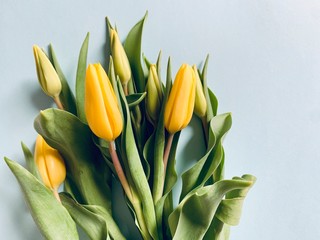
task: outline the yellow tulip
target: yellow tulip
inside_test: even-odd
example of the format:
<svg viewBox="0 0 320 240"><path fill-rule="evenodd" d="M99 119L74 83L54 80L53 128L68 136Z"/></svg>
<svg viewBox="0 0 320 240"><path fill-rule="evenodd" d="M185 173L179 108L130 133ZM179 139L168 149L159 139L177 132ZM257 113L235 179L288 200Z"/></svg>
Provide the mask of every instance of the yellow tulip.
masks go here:
<svg viewBox="0 0 320 240"><path fill-rule="evenodd" d="M147 94L146 99L146 111L148 115L148 116L153 123L157 122L159 116L163 94L160 81L159 80L157 72L156 67L153 63L150 67L150 69L148 79L146 86L146 90Z"/></svg>
<svg viewBox="0 0 320 240"><path fill-rule="evenodd" d="M204 117L206 114L207 108L207 104L206 99L204 94L202 85L198 72L197 68L194 64L193 67L193 69L195 73L196 79L196 94L195 101L194 112L196 115L200 117Z"/></svg>
<svg viewBox="0 0 320 240"><path fill-rule="evenodd" d="M185 128L189 123L191 119L193 112L195 100L196 81L195 74L192 68L188 64L183 64L180 68L177 74L168 99L165 109L164 120L166 129L172 134Z"/></svg>
<svg viewBox="0 0 320 240"><path fill-rule="evenodd" d="M38 135L36 140L35 151L35 161L44 184L49 188L53 190L57 190L58 188L66 178L66 169L64 161L58 151L47 144L41 135Z"/></svg>
<svg viewBox="0 0 320 240"><path fill-rule="evenodd" d="M51 97L56 98L58 97L60 93L62 88L60 79L57 73L52 64L46 55L40 48L39 46L35 45L34 44L33 49L34 55L37 73L38 79L41 87L46 94Z"/></svg>
<svg viewBox="0 0 320 240"><path fill-rule="evenodd" d="M131 78L131 71L130 64L122 44L117 33L115 29L110 29L110 38L112 55L114 63L115 72L119 77L122 84L122 85L126 85Z"/></svg>
<svg viewBox="0 0 320 240"><path fill-rule="evenodd" d="M109 79L106 73L100 64L89 64L86 72L85 95L85 112L86 116L89 126L95 135L99 137L108 141L112 141L119 136L122 131L123 123L117 100L111 84Z"/></svg>

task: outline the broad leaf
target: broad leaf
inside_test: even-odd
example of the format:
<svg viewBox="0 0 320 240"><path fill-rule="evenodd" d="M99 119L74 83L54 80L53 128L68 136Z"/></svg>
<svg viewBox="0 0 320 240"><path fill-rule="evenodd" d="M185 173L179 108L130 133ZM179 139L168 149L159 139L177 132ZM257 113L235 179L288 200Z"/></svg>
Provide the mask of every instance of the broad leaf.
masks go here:
<svg viewBox="0 0 320 240"><path fill-rule="evenodd" d="M79 239L75 224L68 212L57 200L54 196L52 191L46 187L40 182L27 170L17 163L7 158L4 158L7 164L17 179L22 189L24 196L29 207L32 215L42 234L46 239L59 240L63 240L67 239L74 240Z"/></svg>
<svg viewBox="0 0 320 240"><path fill-rule="evenodd" d="M102 207L94 205L82 205L75 201L70 195L64 193L60 195L63 204L69 212L72 217L75 221L88 235L92 240L103 240L107 239L108 231L113 239L125 239L119 229L111 215L104 209Z"/></svg>
<svg viewBox="0 0 320 240"><path fill-rule="evenodd" d="M110 172L102 158L99 151L94 144L92 140L92 133L88 126L80 121L77 117L65 111L54 109L47 109L39 114L35 120L34 125L36 130L45 138L46 142L61 153L66 161L68 176L81 194L81 198L77 198L78 202L82 198L86 202L80 202L83 203L93 205L100 205L109 210L111 209L111 192L110 187L105 183L108 182L111 184L111 176ZM108 180L104 178L108 176Z"/></svg>
<svg viewBox="0 0 320 240"><path fill-rule="evenodd" d="M253 181L237 178L239 179L227 180L223 180L215 183L215 184L199 188L186 197L178 206L175 211L171 214L169 218L170 229L174 240L181 239L187 240L202 239L209 228L218 207L225 194L233 190L240 189L248 189L253 185Z"/></svg>

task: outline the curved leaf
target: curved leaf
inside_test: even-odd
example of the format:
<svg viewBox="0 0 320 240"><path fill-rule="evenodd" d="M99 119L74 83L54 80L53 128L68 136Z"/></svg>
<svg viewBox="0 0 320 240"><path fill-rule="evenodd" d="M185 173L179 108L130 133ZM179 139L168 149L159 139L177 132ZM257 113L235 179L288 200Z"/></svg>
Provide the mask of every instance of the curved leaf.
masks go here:
<svg viewBox="0 0 320 240"><path fill-rule="evenodd" d="M224 153L221 140L225 135L231 127L232 120L230 112L213 117L210 123L210 133L209 138L208 149L205 155L191 168L182 174L182 180L183 184L180 199L181 200L191 191L196 188L204 185L208 179L209 179L219 166L219 165L224 158Z"/></svg>
<svg viewBox="0 0 320 240"><path fill-rule="evenodd" d="M202 239L210 226L219 205L225 194L233 190L250 188L254 183L245 179L234 179L232 180L223 180L215 183L215 184L199 188L183 200L169 217L170 230L174 240L181 239L189 240L196 239Z"/></svg>
<svg viewBox="0 0 320 240"><path fill-rule="evenodd" d="M54 196L52 191L46 187L40 182L29 172L19 164L7 158L4 158L7 164L17 179L22 189L24 196L29 207L34 220L38 226L42 234L46 239L53 240L63 240L67 239L74 240L79 239L75 224L68 212L57 200Z"/></svg>
<svg viewBox="0 0 320 240"><path fill-rule="evenodd" d="M30 172L33 175L40 181L41 181L41 177L37 167L35 163L35 161L33 155L27 146L22 142L21 143L21 144L25 159L27 166L27 168Z"/></svg>
<svg viewBox="0 0 320 240"><path fill-rule="evenodd" d="M249 190L249 188L244 189L236 190L232 191L226 195L226 199L222 200L217 210L216 217L222 222L232 226L238 225L240 220L242 209L243 203L246 196ZM256 179L254 176L250 175L243 175L242 178L252 182L255 183ZM240 178L236 178L234 179L238 179Z"/></svg>
<svg viewBox="0 0 320 240"><path fill-rule="evenodd" d="M85 78L86 72L87 56L89 40L89 33L87 33L86 37L82 45L79 56L78 63L76 79L76 95L77 113L80 120L85 123L87 122L84 109L85 88Z"/></svg>
<svg viewBox="0 0 320 240"><path fill-rule="evenodd" d="M141 93L131 94L127 96L126 95L126 99L129 107L130 108L137 106L145 97L147 93L145 92Z"/></svg>
<svg viewBox="0 0 320 240"><path fill-rule="evenodd" d="M105 240L109 233L113 239L117 239L121 240L125 239L119 229L111 215L105 210L101 207L94 205L82 205L77 202L69 195L63 192L60 196L63 204L69 212L72 217L77 223L88 235L92 240Z"/></svg>
<svg viewBox="0 0 320 240"><path fill-rule="evenodd" d="M133 76L137 90L137 92L142 92L145 90L146 80L143 70L141 62L141 49L142 35L143 27L145 20L147 16L147 12L144 17L131 29L127 36L124 46L125 51L129 60Z"/></svg>

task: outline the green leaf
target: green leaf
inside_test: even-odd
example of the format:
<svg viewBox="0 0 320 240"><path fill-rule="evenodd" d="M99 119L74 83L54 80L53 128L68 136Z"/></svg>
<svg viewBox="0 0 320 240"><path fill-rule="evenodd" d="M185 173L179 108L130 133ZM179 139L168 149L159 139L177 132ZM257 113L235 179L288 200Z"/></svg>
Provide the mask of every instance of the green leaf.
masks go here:
<svg viewBox="0 0 320 240"><path fill-rule="evenodd" d="M213 117L216 116L217 112L218 105L218 101L214 94L213 93L208 87L207 82L207 72L209 57L209 55L207 55L204 66L202 71L201 78L203 85L203 89L207 103L207 122L210 122Z"/></svg>
<svg viewBox="0 0 320 240"><path fill-rule="evenodd" d="M111 211L111 191L110 187L111 181L111 174L104 161L103 160L98 148L95 145L92 140L92 133L88 126L80 121L77 117L65 111L57 109L48 109L41 112L36 118L34 124L35 129L43 136L48 144L59 151L64 158L67 168L68 176L72 181L77 189L81 193L81 197L76 199L81 202L81 198L84 200L82 203L93 205L100 205Z"/></svg>
<svg viewBox="0 0 320 240"><path fill-rule="evenodd" d="M233 190L240 189L248 189L253 185L253 181L237 178L239 179L227 180L223 180L215 183L215 184L203 187L196 190L182 201L170 216L169 219L170 230L174 240L179 239L190 240L203 238L210 226L219 205L225 194Z"/></svg>
<svg viewBox="0 0 320 240"><path fill-rule="evenodd" d="M154 150L154 175L153 188L152 190L154 203L157 204L157 202L162 196L164 185L163 181L161 180L165 178L163 159L165 144L165 138L164 115L165 107L169 94L171 87L172 82L171 71L171 62L170 58L168 59L167 70L166 87L165 96L162 105L161 111L159 117L159 121L156 129L155 136L155 146L157 146Z"/></svg>
<svg viewBox="0 0 320 240"><path fill-rule="evenodd" d="M40 181L42 181L41 178L40 174L37 167L35 163L34 157L33 155L27 146L22 142L21 141L21 146L25 157L26 165L27 163L27 168L30 172L33 175Z"/></svg>
<svg viewBox="0 0 320 240"><path fill-rule="evenodd" d="M217 114L218 104L218 100L214 93L212 92L210 88L208 88L208 93L210 101L210 103L212 110L213 115L216 116Z"/></svg>
<svg viewBox="0 0 320 240"><path fill-rule="evenodd" d="M29 207L34 220L38 226L43 236L47 239L57 240L74 239L79 239L75 224L68 212L57 200L54 196L52 191L46 187L40 182L35 177L19 164L7 158L4 158L7 164L17 179L22 189L24 196Z"/></svg>
<svg viewBox="0 0 320 240"><path fill-rule="evenodd" d="M106 210L99 206L93 205L82 205L77 202L69 195L63 192L60 196L63 204L69 212L72 217L75 221L88 235L92 240L105 240L107 237L109 232L113 239L125 239L119 229L111 215Z"/></svg>
<svg viewBox="0 0 320 240"><path fill-rule="evenodd" d="M213 117L210 123L210 131L208 149L205 155L191 168L182 174L182 180L183 184L180 199L181 200L190 192L195 188L203 186L210 177L216 170L219 166L224 157L224 153L221 140L225 135L231 127L232 122L230 113L226 113Z"/></svg>
<svg viewBox="0 0 320 240"><path fill-rule="evenodd" d="M235 226L239 224L240 219L244 200L249 190L247 187L246 189L234 190L230 192L226 195L226 199L222 200L217 211L216 216L219 220L226 224L233 226ZM256 179L254 176L250 175L243 175L242 178L252 182L255 183ZM233 178L236 179L240 179L238 178Z"/></svg>
<svg viewBox="0 0 320 240"><path fill-rule="evenodd" d="M58 61L52 45L50 44L49 48L50 50L53 65L60 79L62 85L62 89L60 94L59 97L65 110L75 115L77 114L75 99L75 98L71 90L65 77Z"/></svg>
<svg viewBox="0 0 320 240"><path fill-rule="evenodd" d="M88 48L89 40L89 33L87 33L86 37L82 45L80 52L78 61L78 65L76 79L76 96L77 110L78 116L81 121L85 123L87 123L84 106L85 90L85 77L86 73L87 57Z"/></svg>
<svg viewBox="0 0 320 240"><path fill-rule="evenodd" d="M121 96L125 122L123 131L122 135L123 143L122 149L125 151L125 155L129 157L127 163L132 179L141 202L143 214L144 219L148 229L149 234L155 239L158 239L157 229L157 225L154 206L150 189L148 183L141 161L138 150L136 145L133 131L130 119L130 114L128 106L126 102L124 94L122 90L120 82L118 80L118 88L120 91Z"/></svg>
<svg viewBox="0 0 320 240"><path fill-rule="evenodd" d="M145 91L146 79L144 75L144 74L141 62L141 48L142 36L143 26L146 18L147 16L147 12L144 17L131 29L127 36L126 40L124 44L124 48L131 66L132 73L136 88L137 88L137 92L141 92Z"/></svg>
<svg viewBox="0 0 320 240"><path fill-rule="evenodd" d="M145 92L141 93L139 93L131 94L127 96L126 97L127 102L130 109L131 108L137 106L145 97L147 93Z"/></svg>
<svg viewBox="0 0 320 240"><path fill-rule="evenodd" d="M210 226L203 239L204 240L213 240L211 239L218 240L228 240L230 235L230 226L226 224L225 224L215 217L214 217L213 221L212 221Z"/></svg>

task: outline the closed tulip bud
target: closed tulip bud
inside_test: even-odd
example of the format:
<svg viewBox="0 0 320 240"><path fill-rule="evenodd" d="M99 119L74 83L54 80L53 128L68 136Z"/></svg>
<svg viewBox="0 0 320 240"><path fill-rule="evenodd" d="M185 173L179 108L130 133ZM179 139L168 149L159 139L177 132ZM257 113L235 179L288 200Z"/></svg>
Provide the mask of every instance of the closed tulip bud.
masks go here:
<svg viewBox="0 0 320 240"><path fill-rule="evenodd" d="M195 74L192 68L188 64L183 64L180 68L177 74L170 93L165 109L164 120L166 129L172 134L185 128L189 123L191 119L193 113L195 100L195 96L196 84Z"/></svg>
<svg viewBox="0 0 320 240"><path fill-rule="evenodd" d="M44 52L37 45L33 45L33 50L35 59L36 69L39 82L42 89L47 95L51 97L56 98L58 97L61 91L62 85L61 87L61 82L55 69L50 61Z"/></svg>
<svg viewBox="0 0 320 240"><path fill-rule="evenodd" d="M150 69L149 74L146 86L146 90L147 94L146 99L146 112L152 123L154 123L158 121L161 106L161 102L163 97L163 94L160 81L159 80L157 72L156 67L153 63L150 67Z"/></svg>
<svg viewBox="0 0 320 240"><path fill-rule="evenodd" d="M41 135L38 135L36 140L35 151L35 161L42 179L44 184L49 188L53 190L57 190L60 185L62 184L65 179L66 175L66 169L64 161L58 151L47 144Z"/></svg>
<svg viewBox="0 0 320 240"><path fill-rule="evenodd" d="M99 137L108 141L112 141L119 136L122 131L123 125L122 117L119 109L118 102L109 79L106 73L100 64L89 64L86 72L85 95L85 112L86 116L89 126L95 135Z"/></svg>
<svg viewBox="0 0 320 240"><path fill-rule="evenodd" d="M207 108L207 104L205 96L203 90L202 84L199 76L198 71L195 65L194 64L193 69L195 73L196 81L196 94L195 101L194 112L197 116L202 117L204 117L206 114Z"/></svg>
<svg viewBox="0 0 320 240"><path fill-rule="evenodd" d="M131 71L130 64L122 44L117 33L114 29L110 29L110 38L112 55L114 63L115 72L119 77L122 84L122 85L126 85L131 78Z"/></svg>

